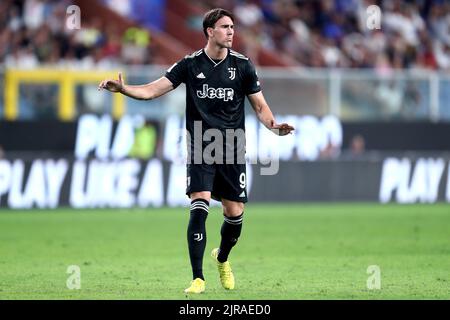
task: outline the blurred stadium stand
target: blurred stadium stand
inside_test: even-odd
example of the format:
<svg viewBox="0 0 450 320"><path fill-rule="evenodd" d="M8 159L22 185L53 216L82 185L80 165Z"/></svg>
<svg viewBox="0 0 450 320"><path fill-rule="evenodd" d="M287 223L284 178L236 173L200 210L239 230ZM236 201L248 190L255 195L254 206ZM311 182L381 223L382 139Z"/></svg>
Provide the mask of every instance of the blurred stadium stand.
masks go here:
<svg viewBox="0 0 450 320"><path fill-rule="evenodd" d="M19 84L18 98L8 96L7 85L13 86L6 76L6 69L70 68L77 71L100 69L114 71L125 70L130 83L142 83L159 77L168 65L204 45L201 21L205 10L219 6L231 10L236 16L236 49L248 55L258 65L266 94L281 114L309 114L321 116L331 113L347 121L370 120L450 120L450 110L447 106L450 96L450 3L446 1L378 1L356 0L300 1L287 0L231 1L212 0L204 1L158 0L77 0L73 3L81 8L81 30L66 29L67 8L72 2L49 0L5 0L0 3L0 51L1 119L54 119L69 120L87 112L114 112L110 99L94 97L88 84L73 83L76 110L68 111L68 97L64 108L60 83L42 84L24 82ZM378 4L382 10L382 30L368 30L365 24L367 17L365 10L370 4ZM159 117L162 113L149 111L141 102L126 99L124 110L116 113L116 118L124 113L142 113L150 117ZM18 111L9 103L18 99ZM149 104L165 105L163 101ZM299 106L299 94L302 102Z"/></svg>
<svg viewBox="0 0 450 320"><path fill-rule="evenodd" d="M238 32L235 45L237 49L248 55L260 66L277 66L296 65L311 67L371 68L387 73L391 69L410 68L450 70L450 2L442 0L422 1L398 1L336 0L308 1L272 0L224 1L220 0L198 1L164 0L78 0L73 2L49 0L3 0L0 5L1 44L0 63L8 66L17 64L19 56L21 66L62 63L66 60L71 63L88 57L98 63L117 59L126 63L134 62L120 60L126 29L132 26L145 28L149 34L149 47L157 52L145 56L143 61L133 61L143 63L168 63L204 45L201 22L203 13L210 8L218 6L228 9L235 13ZM64 27L66 9L72 3L81 7L83 29L77 32L71 32ZM383 17L382 30L367 30L366 25L366 8L373 3L381 6Z"/></svg>

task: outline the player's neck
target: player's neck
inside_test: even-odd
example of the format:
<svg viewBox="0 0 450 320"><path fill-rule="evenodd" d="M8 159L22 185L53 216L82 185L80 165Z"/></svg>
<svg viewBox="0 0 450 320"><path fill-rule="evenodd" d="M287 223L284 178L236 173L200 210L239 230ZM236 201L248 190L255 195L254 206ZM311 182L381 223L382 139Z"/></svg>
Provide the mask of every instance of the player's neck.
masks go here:
<svg viewBox="0 0 450 320"><path fill-rule="evenodd" d="M228 48L218 47L220 46L215 46L208 42L204 50L205 50L206 54L212 59L217 60L222 60L227 56L228 52Z"/></svg>

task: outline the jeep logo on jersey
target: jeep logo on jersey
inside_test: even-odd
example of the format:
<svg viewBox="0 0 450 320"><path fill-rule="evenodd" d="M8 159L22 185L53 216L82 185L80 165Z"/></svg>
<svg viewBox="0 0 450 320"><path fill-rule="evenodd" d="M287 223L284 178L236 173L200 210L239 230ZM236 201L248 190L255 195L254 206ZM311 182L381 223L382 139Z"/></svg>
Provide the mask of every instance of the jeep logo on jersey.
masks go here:
<svg viewBox="0 0 450 320"><path fill-rule="evenodd" d="M208 84L204 84L203 87L203 91L197 90L197 96L200 98L208 98L213 99L215 98L222 99L225 101L233 100L234 92L235 91L231 88L209 88Z"/></svg>

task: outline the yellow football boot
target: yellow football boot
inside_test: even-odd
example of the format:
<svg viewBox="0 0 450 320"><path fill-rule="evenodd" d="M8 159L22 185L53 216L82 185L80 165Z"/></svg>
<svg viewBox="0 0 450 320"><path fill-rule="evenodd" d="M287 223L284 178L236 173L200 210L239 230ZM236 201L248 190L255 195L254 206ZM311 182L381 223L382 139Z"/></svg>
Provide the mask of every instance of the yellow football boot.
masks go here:
<svg viewBox="0 0 450 320"><path fill-rule="evenodd" d="M193 280L192 279L190 287L184 290L185 293L194 293L198 294L204 292L205 290L205 286L206 282L200 278L197 278Z"/></svg>
<svg viewBox="0 0 450 320"><path fill-rule="evenodd" d="M222 285L224 289L230 290L234 289L235 285L235 281L230 262L226 261L222 263L217 260L219 249L220 248L216 248L212 250L211 255L217 264L218 269L220 277L220 280Z"/></svg>

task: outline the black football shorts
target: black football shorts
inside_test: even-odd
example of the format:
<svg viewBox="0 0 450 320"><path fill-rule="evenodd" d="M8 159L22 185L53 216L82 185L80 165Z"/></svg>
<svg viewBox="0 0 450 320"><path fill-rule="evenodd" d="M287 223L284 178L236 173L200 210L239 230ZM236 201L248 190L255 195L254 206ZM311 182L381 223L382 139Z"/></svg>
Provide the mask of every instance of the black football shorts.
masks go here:
<svg viewBox="0 0 450 320"><path fill-rule="evenodd" d="M189 198L192 192L211 191L211 197L219 202L222 199L245 203L248 201L246 188L247 184L246 169L246 164L187 164L187 186L186 193Z"/></svg>

